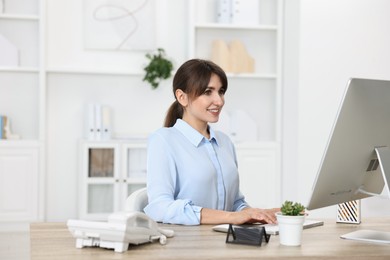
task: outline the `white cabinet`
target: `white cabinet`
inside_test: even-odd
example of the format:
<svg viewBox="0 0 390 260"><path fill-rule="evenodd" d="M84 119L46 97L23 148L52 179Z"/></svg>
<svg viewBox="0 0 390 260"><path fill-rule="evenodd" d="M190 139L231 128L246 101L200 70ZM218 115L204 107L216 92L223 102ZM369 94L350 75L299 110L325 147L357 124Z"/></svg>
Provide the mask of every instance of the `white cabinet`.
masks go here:
<svg viewBox="0 0 390 260"><path fill-rule="evenodd" d="M281 102L282 96L281 80L282 56L282 29L283 0L263 0L241 1L240 4L257 2L253 7L255 19L249 19L241 22L237 21L221 23L217 23L218 3L229 1L209 0L191 0L189 6L189 31L188 52L190 58L212 59L215 48L215 40L222 40L230 48L229 44L234 41L239 40L244 46L247 52L254 61L254 71L245 73L227 72L229 83L224 110L228 115L237 115L237 111L243 111L239 115L247 115L253 123L249 125L242 124L240 118L228 121L229 128L221 129L228 133L236 143L242 191L253 206L270 207L275 207L280 204L281 182L280 178L281 174L281 117L282 106ZM254 124L257 129L255 137L250 139L245 134ZM218 45L217 52L226 53L226 49ZM241 129L241 135L237 136L237 129ZM230 63L240 62L236 59ZM231 1L234 5L238 1Z"/></svg>
<svg viewBox="0 0 390 260"><path fill-rule="evenodd" d="M146 141L140 140L129 141L121 140L113 140L100 142L84 141L81 142L81 154L82 158L80 176L80 218L84 219L105 220L110 213L122 210L126 199L133 191L146 186Z"/></svg>
<svg viewBox="0 0 390 260"><path fill-rule="evenodd" d="M30 221L43 220L43 196L44 192L42 176L44 176L44 147L43 143L45 134L45 95L44 48L44 27L43 23L44 11L44 1L36 0L4 0L0 9L0 115L7 116L12 132L20 136L20 140L0 140L1 162L1 185L6 188L0 190L1 215L0 220L8 221L19 219ZM15 198L14 203L10 198ZM13 184L16 188L12 190Z"/></svg>
<svg viewBox="0 0 390 260"><path fill-rule="evenodd" d="M0 221L28 221L40 219L40 214L39 189L40 185L39 180L39 168L38 164L39 160L39 149L34 142L27 143L27 142L22 145L12 142L7 142L9 143L0 146Z"/></svg>
<svg viewBox="0 0 390 260"><path fill-rule="evenodd" d="M280 164L278 147L273 143L264 143L256 144L240 144L236 146L239 173L240 175L240 190L245 196L246 200L252 207L267 208L272 208L280 206L281 194L281 189L280 170Z"/></svg>

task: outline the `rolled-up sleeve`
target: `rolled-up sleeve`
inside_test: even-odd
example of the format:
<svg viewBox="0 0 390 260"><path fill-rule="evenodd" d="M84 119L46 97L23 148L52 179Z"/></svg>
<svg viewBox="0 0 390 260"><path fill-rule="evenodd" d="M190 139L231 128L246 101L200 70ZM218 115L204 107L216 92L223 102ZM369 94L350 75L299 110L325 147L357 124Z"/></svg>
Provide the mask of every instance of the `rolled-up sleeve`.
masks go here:
<svg viewBox="0 0 390 260"><path fill-rule="evenodd" d="M175 199L175 193L177 178L177 171L175 162L172 154L169 150L173 149L167 144L165 139L158 133L154 133L149 138L148 146L147 173L147 190L149 203L144 210L147 215L158 222L189 225L200 225L200 214L202 207L197 206L192 203L191 199Z"/></svg>

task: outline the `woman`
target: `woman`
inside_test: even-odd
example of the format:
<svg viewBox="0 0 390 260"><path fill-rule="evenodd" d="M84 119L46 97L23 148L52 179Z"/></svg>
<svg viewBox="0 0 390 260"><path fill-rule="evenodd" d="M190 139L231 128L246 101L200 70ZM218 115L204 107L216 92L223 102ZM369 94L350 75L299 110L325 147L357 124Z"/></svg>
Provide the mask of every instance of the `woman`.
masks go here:
<svg viewBox="0 0 390 260"><path fill-rule="evenodd" d="M191 225L206 224L218 224L225 223L238 224L259 222L266 223L276 223L275 213L280 209L263 209L251 208L246 202L239 190L239 179L235 149L233 144L228 136L211 128L208 123L214 123L218 121L220 113L225 102L224 97L228 84L225 72L217 65L209 61L197 59L193 59L184 63L178 70L173 80L173 91L176 99L169 109L165 121L165 127L158 130L149 137L147 167L147 186L149 203L144 210L152 218L156 221L166 223Z"/></svg>

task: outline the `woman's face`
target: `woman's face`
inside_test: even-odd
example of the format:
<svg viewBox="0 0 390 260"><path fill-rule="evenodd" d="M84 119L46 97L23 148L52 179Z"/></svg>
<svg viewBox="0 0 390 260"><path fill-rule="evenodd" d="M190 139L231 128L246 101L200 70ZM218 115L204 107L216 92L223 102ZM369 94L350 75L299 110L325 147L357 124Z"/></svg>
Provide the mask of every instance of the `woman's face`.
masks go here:
<svg viewBox="0 0 390 260"><path fill-rule="evenodd" d="M222 87L222 84L219 77L215 74L212 74L207 88L204 93L197 97L193 100L188 100L187 96L187 105L183 107L185 107L185 111L182 119L195 128L199 130L207 126L207 123L214 123L218 121L220 113L225 102L224 96L226 89Z"/></svg>

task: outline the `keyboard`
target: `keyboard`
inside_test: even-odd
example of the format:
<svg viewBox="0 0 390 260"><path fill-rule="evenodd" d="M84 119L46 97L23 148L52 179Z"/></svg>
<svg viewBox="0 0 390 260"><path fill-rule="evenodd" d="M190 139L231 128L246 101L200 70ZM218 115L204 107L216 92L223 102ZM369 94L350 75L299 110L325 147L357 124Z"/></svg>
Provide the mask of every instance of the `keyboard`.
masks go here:
<svg viewBox="0 0 390 260"><path fill-rule="evenodd" d="M242 225L237 225L235 226L252 227L258 227L262 226L265 227L266 233L272 235L278 235L279 233L279 228L277 224L244 224ZM323 221L311 219L306 219L303 226L303 229L311 228L314 227L321 226L325 223ZM222 232L227 233L228 231L229 224L220 224L222 225L217 225L212 227L213 230L217 232Z"/></svg>

